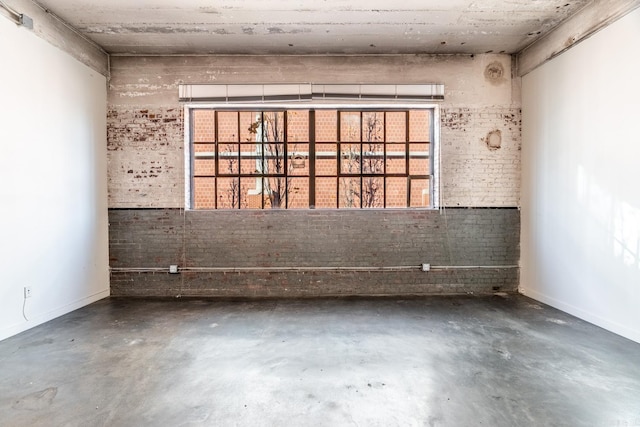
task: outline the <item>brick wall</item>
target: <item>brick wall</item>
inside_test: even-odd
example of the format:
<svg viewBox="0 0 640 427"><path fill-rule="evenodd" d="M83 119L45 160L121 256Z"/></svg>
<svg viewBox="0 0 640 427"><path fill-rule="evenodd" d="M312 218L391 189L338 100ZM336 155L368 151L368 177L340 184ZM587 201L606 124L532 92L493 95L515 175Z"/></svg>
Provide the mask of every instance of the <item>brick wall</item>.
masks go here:
<svg viewBox="0 0 640 427"><path fill-rule="evenodd" d="M520 182L521 118L521 108L508 108L492 107L490 108L442 108L441 113L441 132L442 198L444 206L519 206Z"/></svg>
<svg viewBox="0 0 640 427"><path fill-rule="evenodd" d="M109 207L180 206L184 203L184 134L183 109L177 105L170 107L157 107L119 108L112 106L108 109L107 122L107 143Z"/></svg>
<svg viewBox="0 0 640 427"><path fill-rule="evenodd" d="M436 82L445 84L445 101L441 103L441 118L440 123L441 199L446 206L515 207L519 205L520 174L520 107L519 80L511 77L511 57L507 55L456 55L450 56L409 55L393 57L303 57L299 58L257 57L113 58L109 97L109 206L113 208L133 207L184 208L184 170L182 106L178 101L178 84L183 83L265 83L302 82L415 83ZM162 166L161 173L149 173L150 166ZM486 73L497 67L502 73Z"/></svg>
<svg viewBox="0 0 640 427"><path fill-rule="evenodd" d="M431 210L411 211L187 211L176 209L111 209L110 214L110 258L112 295L196 296L288 296L474 292L485 293L497 290L516 291L519 270L511 268L469 269L423 272L416 269L422 262L437 266L502 266L517 265L519 257L519 215L517 209L448 209L443 213ZM170 263L185 267L244 268L339 267L383 267L416 266L413 271L380 271L226 272L189 272L176 275L167 273ZM123 272L118 270L165 268L166 272Z"/></svg>
<svg viewBox="0 0 640 427"><path fill-rule="evenodd" d="M469 269L434 271L355 272L351 271L184 272L173 276L163 272L135 272L136 268L166 268L171 264L197 268L216 267L339 267L417 265L426 262L436 265L517 265L519 258L520 124L519 80L510 78L511 58L507 55L445 56L411 55L390 57L313 57L295 58L255 57L113 58L109 94L108 137L111 275L113 295L284 296L426 293L489 292L495 289L516 291L519 270L511 268ZM177 102L177 88L179 83L278 83L303 81L377 83L445 83L446 94L440 109L440 155L435 165L441 176L440 199L448 208L446 217L437 211L339 211L335 210L299 211L185 211L183 106ZM501 68L504 73L485 73L487 67Z"/></svg>
<svg viewBox="0 0 640 427"><path fill-rule="evenodd" d="M492 107L474 108L446 108L441 109L441 129L442 201L445 206L479 206L512 207L519 206L521 131L521 108ZM109 207L184 207L184 141L182 108L121 107L111 106L108 117ZM502 141L499 147L488 147L488 135L498 130Z"/></svg>

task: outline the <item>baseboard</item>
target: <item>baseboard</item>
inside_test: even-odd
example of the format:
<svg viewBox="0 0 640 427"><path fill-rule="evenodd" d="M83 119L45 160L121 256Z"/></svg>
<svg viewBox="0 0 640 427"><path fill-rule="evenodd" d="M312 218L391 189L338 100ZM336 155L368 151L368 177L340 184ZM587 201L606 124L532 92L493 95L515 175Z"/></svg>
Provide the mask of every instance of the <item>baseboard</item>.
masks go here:
<svg viewBox="0 0 640 427"><path fill-rule="evenodd" d="M110 289L105 290L83 298L41 314L35 315L28 320L0 330L0 341L13 336L54 319L102 299L110 296Z"/></svg>
<svg viewBox="0 0 640 427"><path fill-rule="evenodd" d="M563 311L579 318L600 327L630 340L640 343L640 330L636 330L597 315L570 304L564 302L535 291L520 288L520 292L524 295L543 303Z"/></svg>

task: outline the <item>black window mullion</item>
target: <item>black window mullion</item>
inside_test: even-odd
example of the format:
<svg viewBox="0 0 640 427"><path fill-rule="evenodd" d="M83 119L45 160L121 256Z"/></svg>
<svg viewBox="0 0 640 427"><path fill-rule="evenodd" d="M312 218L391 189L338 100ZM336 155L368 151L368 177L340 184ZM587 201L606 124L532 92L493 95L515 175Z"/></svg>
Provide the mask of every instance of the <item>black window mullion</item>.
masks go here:
<svg viewBox="0 0 640 427"><path fill-rule="evenodd" d="M364 192L363 175L364 170L363 168L364 164L363 149L363 125L364 127L363 111L360 111L359 129L360 153L359 164L360 162L360 189L359 193L360 197L360 208L363 209L363 190Z"/></svg>
<svg viewBox="0 0 640 427"><path fill-rule="evenodd" d="M405 174L407 178L407 199L406 208L410 207L411 193L410 195L411 187L411 179L409 175L409 167L410 155L409 151L410 147L409 140L410 142L410 111L406 111L405 116Z"/></svg>
<svg viewBox="0 0 640 427"><path fill-rule="evenodd" d="M342 163L341 138L341 116L342 112L338 109L336 112L336 145L337 153L336 151L337 160L336 183L336 208L339 208L340 204L339 200L340 196L340 176L342 171L341 167Z"/></svg>
<svg viewBox="0 0 640 427"><path fill-rule="evenodd" d="M195 207L195 150L196 145L194 139L194 126L195 122L194 117L196 109L190 109L189 122L190 127L189 134L190 141L192 141L191 147L190 166L191 170L190 175L191 189L189 197L189 203L191 208L194 209Z"/></svg>
<svg viewBox="0 0 640 427"><path fill-rule="evenodd" d="M316 161L315 152L315 110L311 110L308 112L309 134L308 138L309 140L309 185L309 199L308 201L310 209L315 209L315 186L316 182L315 159Z"/></svg>
<svg viewBox="0 0 640 427"><path fill-rule="evenodd" d="M283 128L283 140L284 164L285 186L285 209L288 209L289 193L289 180L288 157L288 125L287 127L288 119L288 111L285 110L283 113L283 121L284 119ZM277 112L274 114L278 114Z"/></svg>
<svg viewBox="0 0 640 427"><path fill-rule="evenodd" d="M214 172L215 176L214 181L214 209L218 209L218 187L219 165L219 147L218 143L219 139L218 130L218 113L217 109L214 113Z"/></svg>
<svg viewBox="0 0 640 427"><path fill-rule="evenodd" d="M387 189L386 185L387 181L386 159L387 153L387 129L386 125L387 121L387 113L386 110L383 114L383 208L387 208L387 193L386 189Z"/></svg>
<svg viewBox="0 0 640 427"><path fill-rule="evenodd" d="M261 180L261 189L260 193L261 197L261 209L264 210L265 208L265 158L264 154L265 144L265 136L266 128L264 120L264 111L260 112L261 135L261 139L260 143L261 149L261 168L260 172Z"/></svg>
<svg viewBox="0 0 640 427"><path fill-rule="evenodd" d="M241 207L242 192L241 179L241 147L240 134L241 130L240 117L240 111L237 111L237 136L236 134L238 150L237 156L238 160L237 178L238 182L238 208L240 211Z"/></svg>

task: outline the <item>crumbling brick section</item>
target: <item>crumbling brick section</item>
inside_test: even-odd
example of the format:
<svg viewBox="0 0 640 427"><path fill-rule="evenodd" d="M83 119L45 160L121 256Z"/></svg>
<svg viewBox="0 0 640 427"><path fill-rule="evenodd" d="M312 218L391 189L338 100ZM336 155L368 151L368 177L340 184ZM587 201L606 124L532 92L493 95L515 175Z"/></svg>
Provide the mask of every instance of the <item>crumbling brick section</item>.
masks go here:
<svg viewBox="0 0 640 427"><path fill-rule="evenodd" d="M111 209L109 213L111 284L112 295L122 296L298 297L303 296L428 294L511 292L517 290L518 268L503 268L517 265L519 257L519 211L515 209L448 209L443 212L432 210L343 211L331 210L305 211L186 211L178 209ZM408 271L288 271L187 272L168 274L169 264L192 268L212 267L221 268L367 267L416 266ZM437 266L468 266L464 269L423 272L417 268L422 262ZM135 272L141 268L159 268L167 271Z"/></svg>
<svg viewBox="0 0 640 427"><path fill-rule="evenodd" d="M184 143L183 110L178 105L174 108L138 108L115 106L109 109L107 119L109 207L178 207L184 205Z"/></svg>

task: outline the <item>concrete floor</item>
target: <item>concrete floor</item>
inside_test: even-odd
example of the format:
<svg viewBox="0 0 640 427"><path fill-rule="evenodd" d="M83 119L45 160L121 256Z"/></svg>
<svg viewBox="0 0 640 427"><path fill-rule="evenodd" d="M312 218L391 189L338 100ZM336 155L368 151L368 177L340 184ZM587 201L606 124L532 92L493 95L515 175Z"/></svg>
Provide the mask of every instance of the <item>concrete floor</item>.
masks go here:
<svg viewBox="0 0 640 427"><path fill-rule="evenodd" d="M0 426L482 426L640 426L640 344L634 343L527 298L514 296L240 301L184 300L173 301L106 299L0 343Z"/></svg>

